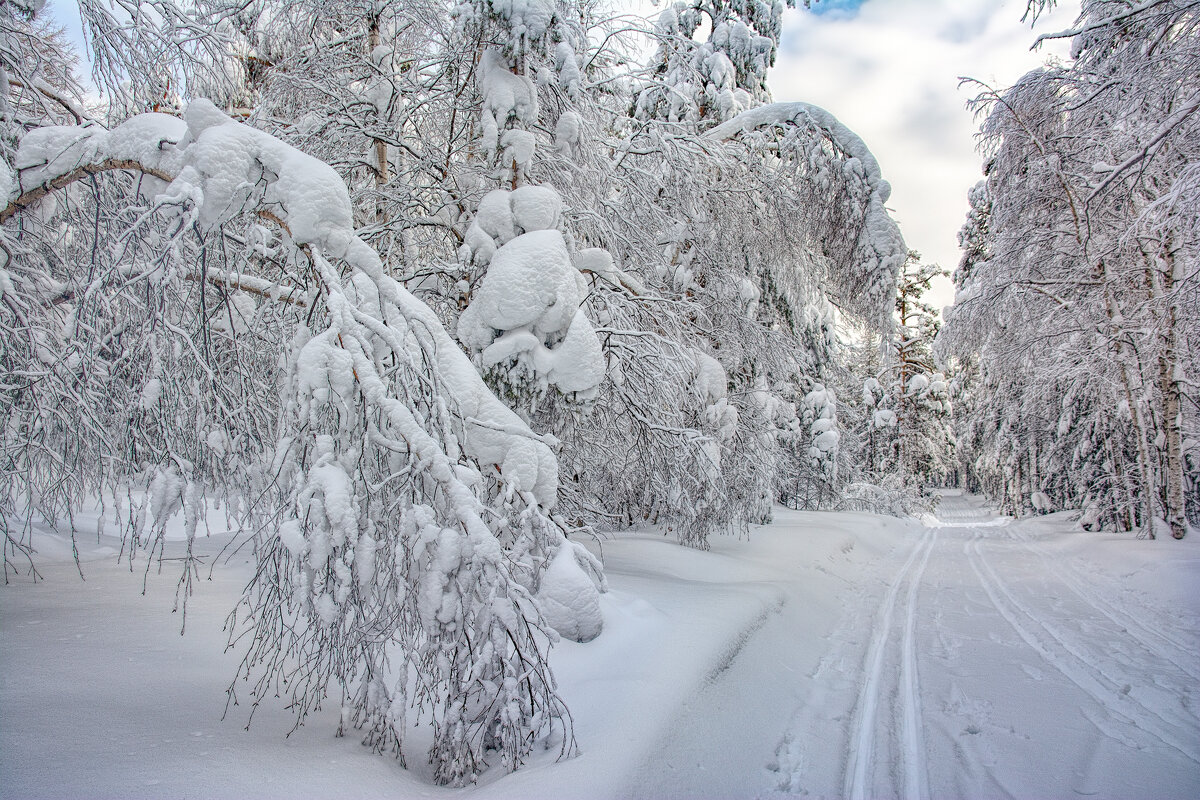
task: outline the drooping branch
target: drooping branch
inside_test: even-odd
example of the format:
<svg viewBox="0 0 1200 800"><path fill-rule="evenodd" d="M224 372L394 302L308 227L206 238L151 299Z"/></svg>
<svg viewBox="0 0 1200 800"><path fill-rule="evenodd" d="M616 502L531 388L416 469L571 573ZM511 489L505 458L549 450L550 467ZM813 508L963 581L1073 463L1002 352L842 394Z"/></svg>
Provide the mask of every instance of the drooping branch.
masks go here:
<svg viewBox="0 0 1200 800"><path fill-rule="evenodd" d="M63 189L84 178L112 171L128 171L152 176L168 183L176 178L161 169L148 166L131 159L108 159L98 163L81 165L67 174L59 176L21 194L0 211L0 225L20 212L26 210L54 192ZM303 308L309 303L297 287L282 285L264 279L212 269L208 269L204 274L189 271L182 276L185 280L196 282L205 281L215 286L236 289L268 299ZM260 211L258 216L276 223L286 231L287 224L276 215L268 211ZM65 293L53 299L56 303L71 299Z"/></svg>
<svg viewBox="0 0 1200 800"><path fill-rule="evenodd" d="M241 675L261 675L253 694L257 702L297 660L314 678L293 688L292 706L302 718L335 682L348 693L343 721L366 729L366 741L381 749L400 750L407 725L396 709L412 706L435 726L430 758L437 781L462 784L485 768L488 748L502 749L504 769L515 769L539 740L561 724L564 756L574 748L569 715L559 697L546 655L555 634L536 600L535 570L569 544L550 517L559 488L554 450L492 393L434 312L387 274L379 254L357 234L346 184L329 165L261 131L236 122L205 101L195 101L180 120L161 114L138 115L110 131L75 127L34 129L22 140L16 157L26 191L6 209L5 219L85 177L119 169L150 175L165 181L154 207L179 218L169 238L193 229L200 235L255 216L279 224L288 253L307 263L323 302L314 304L281 368L287 371L275 445L250 454L268 463L263 517L279 534L264 533L259 557L267 562L246 591L230 637L252 630ZM227 270L186 265L174 277L201 279L270 296L280 290L266 281ZM539 549L506 550L507 513L517 513ZM409 473L415 475L385 506L371 487ZM192 481L190 465L175 459L160 470L172 481ZM149 238L145 255L158 270L163 239ZM305 622L281 633L272 620L299 614ZM494 477L510 501L497 506L489 496ZM387 670L395 668L396 684L384 686ZM409 674L417 676L417 696L410 696Z"/></svg>
<svg viewBox="0 0 1200 800"><path fill-rule="evenodd" d="M27 83L15 77L10 76L8 82L12 85L35 91L56 102L71 114L78 124L82 124L90 118L86 111L72 98L41 80L34 78Z"/></svg>
<svg viewBox="0 0 1200 800"><path fill-rule="evenodd" d="M1110 171L1108 175L1091 193L1088 198L1089 202L1099 196L1119 177L1131 168L1153 154L1169 135L1200 108L1200 92L1197 92L1179 109L1164 121L1144 146Z"/></svg>
<svg viewBox="0 0 1200 800"><path fill-rule="evenodd" d="M1030 49L1037 49L1043 41L1067 38L1071 38L1100 29L1136 16L1167 1L1168 0L1143 0L1145 1L1123 12L1117 13L1110 17L1092 22L1077 28L1040 35Z"/></svg>
<svg viewBox="0 0 1200 800"><path fill-rule="evenodd" d="M64 188L84 178L115 170L133 171L153 176L168 183L174 180L174 176L168 174L162 170L147 166L135 160L114 158L95 163L82 165L63 175L54 178L36 187L26 191L10 202L0 213L0 224L6 222L15 214L32 206L53 192Z"/></svg>

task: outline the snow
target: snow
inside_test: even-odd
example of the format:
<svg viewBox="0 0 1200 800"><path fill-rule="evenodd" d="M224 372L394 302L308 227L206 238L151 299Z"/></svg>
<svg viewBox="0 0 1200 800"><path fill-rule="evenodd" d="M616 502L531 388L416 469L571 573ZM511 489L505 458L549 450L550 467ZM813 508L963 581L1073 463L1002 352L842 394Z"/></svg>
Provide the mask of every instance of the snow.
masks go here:
<svg viewBox="0 0 1200 800"><path fill-rule="evenodd" d="M580 272L593 274L602 278L614 287L622 287L635 294L641 294L645 292L645 287L640 279L623 271L617 267L610 252L602 248L585 248L578 251L574 256L574 264Z"/></svg>
<svg viewBox="0 0 1200 800"><path fill-rule="evenodd" d="M575 53L575 48L567 42L559 42L554 49L554 61L557 72L558 84L572 100L578 100L582 92L582 76L579 69L579 60Z"/></svg>
<svg viewBox="0 0 1200 800"><path fill-rule="evenodd" d="M804 398L805 415L809 423L812 442L807 452L816 464L824 463L826 469L832 472L835 463L834 459L837 453L840 435L836 427L836 397L834 391L823 384L816 383Z"/></svg>
<svg viewBox="0 0 1200 800"><path fill-rule="evenodd" d="M320 334L297 337L291 383L299 423L320 430L329 405L345 401L382 420L420 462L429 496L438 495L453 523L410 564L384 550L404 592L420 590L406 608L418 607L428 650L419 655L410 648L395 664L424 658L422 677L445 705L457 691L504 705L518 693L517 682L493 677L524 672L524 692L553 697L541 674L527 674L527 664L540 664L541 650L554 631L542 628L531 597L511 584L504 553L484 519L479 480L463 480L463 452L477 464L498 466L507 491L525 493L524 502L550 510L557 503L558 467L552 448L491 392L433 312L385 273L378 254L356 236L347 188L331 167L264 133L233 121L207 101L197 100L186 109L183 122L159 115L139 116L109 132L97 126L34 131L22 141L15 163L29 167L22 180L50 181L88 163L136 157L171 181L154 200L204 229L259 209L273 214L323 283L326 310ZM311 464L283 480L294 501L283 512L279 541L296 560L295 574L275 576L290 582L289 630L308 619L308 644L358 627L364 652L415 638L416 631L397 632L406 597L392 597L379 616L360 600L372 593L378 568L372 520L360 518L353 459L327 435L315 435L306 444L284 435L273 466L280 467L311 445ZM144 534L147 511L153 517L152 546L164 547L163 531L177 516L190 549L201 521L201 487L192 480L189 464L147 471L148 495L130 514L133 540ZM462 422L461 433L439 437L405 398L395 396L378 369L384 357L420 355L433 374L441 403ZM445 678L475 655L449 644L469 624L476 642L505 632L526 662L479 662L470 675L448 687ZM550 708L527 729L521 711L510 714L497 733L511 746L508 766L549 724L557 709ZM526 225L555 220L557 212L533 191L531 202L513 212ZM369 684L376 703L404 709L407 698L402 679L394 695L378 681ZM443 747L437 773L440 782L458 781L462 762ZM143 388L141 404L147 411L158 405L162 388L154 377ZM342 680L353 681L362 664L347 663L333 668ZM378 710L354 698L355 714ZM577 309L577 301L557 329L565 331ZM296 658L300 652L278 652L265 660ZM327 659L314 668L328 677L332 668ZM583 278L565 261L575 287Z"/></svg>
<svg viewBox="0 0 1200 800"><path fill-rule="evenodd" d="M509 242L519 234L557 228L562 204L561 198L551 187L529 185L510 191L497 189L488 193L481 199L472 223L465 238L471 257L475 263L488 264L496 250Z"/></svg>
<svg viewBox="0 0 1200 800"><path fill-rule="evenodd" d="M477 353L480 365L486 369L513 363L512 373L523 376L531 368L537 380L582 397L593 396L605 376L606 364L600 342L580 306L589 291L581 271L590 267L615 280L621 279L608 253L592 248L572 256L565 237L558 229L563 201L554 188L529 184L512 191L495 190L485 195L469 228L461 255L464 262L486 266L487 270L457 323L458 340Z"/></svg>
<svg viewBox="0 0 1200 800"><path fill-rule="evenodd" d="M500 145L502 149L502 164L514 164L523 169L527 168L532 159L536 144L535 136L527 131L516 129L505 130L500 139Z"/></svg>
<svg viewBox="0 0 1200 800"><path fill-rule="evenodd" d="M552 350L548 350L540 367L546 374L548 381L565 393L584 393L595 389L602 381L606 372L606 363L600 342L591 323L584 313L576 313L561 343Z"/></svg>
<svg viewBox="0 0 1200 800"><path fill-rule="evenodd" d="M713 405L727 396L728 379L725 369L716 359L701 351L693 349L691 353L695 366L693 387L698 397L707 405Z"/></svg>
<svg viewBox="0 0 1200 800"><path fill-rule="evenodd" d="M372 283L377 313L386 305L396 310L413 328L428 353L436 353L433 366L466 425L463 449L480 463L512 465L514 487L532 492L539 503L550 509L557 500L557 464L553 454L515 413L494 397L431 310L384 273L378 255L354 234L352 210L345 185L332 167L260 131L235 122L207 100L196 100L185 109L183 121L163 114L137 115L108 132L98 125L38 128L23 138L15 159L24 192L84 165L112 159L138 159L145 167L176 176L157 198L160 203L178 203L203 226L211 226L255 206L271 211L282 220L293 242L310 245L315 266L327 265L326 257L343 259L355 270L351 291L358 297ZM299 390L321 403L332 392L347 396L357 379L369 396L389 406L393 422L407 429L409 439L427 452L440 452L439 446L399 405L389 404L382 382L372 382L374 364L353 364L351 351L332 343L338 332L333 328L312 338L296 363ZM518 216L530 226L546 219L546 201L544 197ZM355 315L337 295L329 299L332 314ZM143 390L143 406L156 404L160 392L151 382ZM454 481L448 462L436 471L448 481ZM475 506L463 495L459 506L462 514ZM565 319L559 330L565 331L571 319Z"/></svg>
<svg viewBox="0 0 1200 800"><path fill-rule="evenodd" d="M411 758L408 770L360 745L355 736L333 738L340 712L335 698L288 737L293 720L281 702L260 705L249 731L243 729L248 708L235 706L221 719L236 657L222 653L224 617L253 567L244 554L212 563L189 603L185 637L172 607L177 574L150 570L142 596L142 570L114 563L118 540L79 535L87 582L74 573L67 537L37 529L46 581L15 580L0 593L0 701L5 709L0 748L6 795L18 797L440 797L517 798L954 796L1191 798L1200 794L1200 738L1194 699L1200 644L1200 544L1194 539L1145 542L1128 535L1082 533L1063 512L1017 522L994 516L977 498L950 496L930 525L864 514L775 511L776 524L755 529L750 540L715 538L710 553L677 547L653 530L612 534L602 545L611 591L598 597L606 633L585 645L564 639L552 651L552 663L574 719L582 755L559 763L552 749L509 776L484 773L477 786L457 791L430 786L431 767ZM214 554L229 538L216 529L196 547Z"/></svg>
<svg viewBox="0 0 1200 800"><path fill-rule="evenodd" d="M311 396L318 404L327 402L331 392L344 397L351 397L355 380L352 355L339 345L336 333L327 331L314 337L305 343L296 357L295 369L298 384L297 389L301 396Z"/></svg>
<svg viewBox="0 0 1200 800"><path fill-rule="evenodd" d="M157 406L161 398L163 387L161 379L157 378L150 378L143 387L139 401L140 407L144 410L151 410Z"/></svg>
<svg viewBox="0 0 1200 800"><path fill-rule="evenodd" d="M872 418L873 424L876 429L882 429L896 426L898 419L896 413L890 409L879 409L873 412Z"/></svg>
<svg viewBox="0 0 1200 800"><path fill-rule="evenodd" d="M600 605L600 594L594 582L583 570L576 559L575 548L570 543L560 548L542 577L537 599L549 625L563 637L578 642L587 642L596 638L603 630L603 616Z"/></svg>
<svg viewBox="0 0 1200 800"><path fill-rule="evenodd" d="M509 193L509 201L512 213L513 226L519 232L547 231L557 228L562 205L562 199L555 190L548 186L526 185Z"/></svg>
<svg viewBox="0 0 1200 800"><path fill-rule="evenodd" d="M6 206L17 194L17 181L11 169L5 161L0 160L0 199Z"/></svg>
<svg viewBox="0 0 1200 800"><path fill-rule="evenodd" d="M535 39L545 35L554 17L555 11L554 3L549 0L487 0L492 11L506 20L514 36L525 36Z"/></svg>
<svg viewBox="0 0 1200 800"><path fill-rule="evenodd" d="M463 314L459 324L459 336L466 344L478 348L486 347L491 337L488 328L505 331L528 325L543 333L564 332L579 306L584 291L577 273L573 268L562 234L552 230L538 230L516 237L497 250L469 307Z"/></svg>
<svg viewBox="0 0 1200 800"><path fill-rule="evenodd" d="M297 244L320 243L329 256L343 257L354 229L350 199L344 183L334 169L320 160L307 155L260 131L234 122L206 100L189 103L184 115L192 142L185 141L186 167L170 188L190 183L203 194L198 216L202 225L213 226L241 211L258 183L267 182L260 203L268 209L279 208L277 215L287 220L290 235Z"/></svg>
<svg viewBox="0 0 1200 800"><path fill-rule="evenodd" d="M564 155L571 156L577 153L580 145L583 125L582 119L578 113L573 111L567 111L560 115L555 128L555 147Z"/></svg>
<svg viewBox="0 0 1200 800"><path fill-rule="evenodd" d="M537 93L532 81L526 77L517 75L508 70L503 54L496 50L488 49L483 52L480 62L479 82L482 99L481 113L483 129L483 143L489 154L494 154L500 139L500 132L512 119L521 124L532 124L537 118Z"/></svg>

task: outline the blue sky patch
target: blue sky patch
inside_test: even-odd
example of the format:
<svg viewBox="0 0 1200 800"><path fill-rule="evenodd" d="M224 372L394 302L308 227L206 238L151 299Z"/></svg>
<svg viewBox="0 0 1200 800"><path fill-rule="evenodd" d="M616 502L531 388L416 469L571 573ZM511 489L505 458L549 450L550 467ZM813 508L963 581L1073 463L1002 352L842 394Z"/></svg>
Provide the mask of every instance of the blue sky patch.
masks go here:
<svg viewBox="0 0 1200 800"><path fill-rule="evenodd" d="M855 16L860 8L866 0L816 0L811 7L811 13L820 16L827 16L850 17Z"/></svg>

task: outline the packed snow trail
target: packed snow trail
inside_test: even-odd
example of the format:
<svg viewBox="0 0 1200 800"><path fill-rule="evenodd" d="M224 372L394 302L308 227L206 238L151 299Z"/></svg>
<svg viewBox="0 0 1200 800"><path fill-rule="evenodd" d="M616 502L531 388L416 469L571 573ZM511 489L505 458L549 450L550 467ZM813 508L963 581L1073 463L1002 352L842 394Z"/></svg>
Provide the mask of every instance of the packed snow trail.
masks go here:
<svg viewBox="0 0 1200 800"><path fill-rule="evenodd" d="M454 791L430 786L431 767L411 758L407 770L361 746L355 735L333 740L339 705L334 701L286 739L292 718L283 706L264 703L248 731L242 706L220 722L233 657L222 655L224 616L254 565L245 560L219 564L189 604L187 636L179 637L179 617L170 613L178 574L151 572L145 598L140 575L112 562L120 542L82 535L87 582L78 581L69 539L41 533L45 582L14 582L0 591L0 768L6 797L346 797L519 798L994 797L1200 798L1200 727L1195 680L1200 670L1200 538L1141 543L1129 535L1079 532L1067 513L1017 521L996 516L978 497L948 495L928 525L869 514L776 511L776 523L756 529L750 539L717 538L710 553L686 549L655 531L616 533L602 543L611 592L602 598L606 632L590 643L561 642L551 656L583 753L560 764L549 749L512 775L484 774L478 786ZM46 742L54 743L55 780L45 780ZM197 542L211 556L229 540L218 535Z"/></svg>
<svg viewBox="0 0 1200 800"><path fill-rule="evenodd" d="M823 651L778 640L744 647L745 663L730 665L726 682L703 686L670 731L672 735L646 762L629 789L629 796L686 797L803 796L873 798L1104 796L1109 797L1195 797L1200 793L1200 723L1194 701L1197 602L1192 595L1183 607L1154 609L1151 601L1136 601L1134 587L1090 563L1088 545L1157 546L1072 530L1067 515L1016 521L995 514L978 498L948 492L928 526L911 525L902 536L879 536L895 546L872 560L838 570L853 586L839 593L841 622L820 641ZM755 776L744 771L752 757L739 748L759 745L763 737L739 719L734 698L745 698L747 685L797 704L772 753L759 756L767 770ZM755 635L785 638L811 608L811 573L779 586L787 597L777 623ZM790 688L780 665L816 663ZM688 772L668 768L683 761L694 765Z"/></svg>
<svg viewBox="0 0 1200 800"><path fill-rule="evenodd" d="M877 621L868 657L868 668L859 702L860 709L855 722L854 747L851 752L852 769L848 770L845 795L853 800L862 800L871 794L868 781L873 759L878 709L884 682L891 670L885 670L885 658L894 627L895 607L900 588L907 579L909 589L905 597L903 633L900 638L902 658L898 660L900 690L894 693L901 698L903 727L901 734L904 756L905 786L911 797L921 797L923 793L923 756L924 744L920 736L920 728L917 668L915 656L915 606L917 591L937 535L935 529L929 528L889 587Z"/></svg>

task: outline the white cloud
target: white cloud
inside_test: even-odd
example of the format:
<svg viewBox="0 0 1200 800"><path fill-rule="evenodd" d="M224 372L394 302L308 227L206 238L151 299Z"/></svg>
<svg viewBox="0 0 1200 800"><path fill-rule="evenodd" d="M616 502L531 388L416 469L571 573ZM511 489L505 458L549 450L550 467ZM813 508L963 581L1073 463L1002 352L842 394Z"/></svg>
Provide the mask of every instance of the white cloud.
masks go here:
<svg viewBox="0 0 1200 800"><path fill-rule="evenodd" d="M1028 50L1037 34L1021 21L1025 0L867 0L856 15L812 15L800 9L785 14L783 43L769 82L776 101L804 100L826 108L861 136L873 151L894 191L889 202L909 246L952 270L959 258L956 235L967 210L966 192L980 177L981 160L975 149L976 124L964 104L975 92L968 87L959 88L959 76L968 76L1005 87L1052 55L1065 55L1065 42L1033 53ZM1057 11L1039 20L1037 33L1069 28L1079 8L1076 0L1065 0ZM948 281L934 288L934 305L949 304L953 291Z"/></svg>

